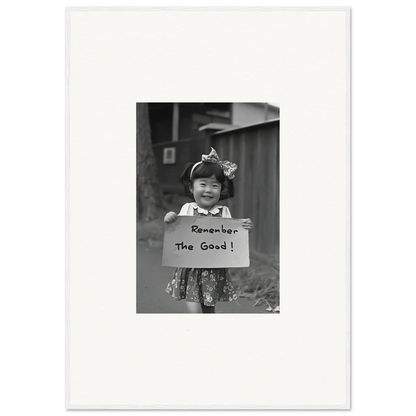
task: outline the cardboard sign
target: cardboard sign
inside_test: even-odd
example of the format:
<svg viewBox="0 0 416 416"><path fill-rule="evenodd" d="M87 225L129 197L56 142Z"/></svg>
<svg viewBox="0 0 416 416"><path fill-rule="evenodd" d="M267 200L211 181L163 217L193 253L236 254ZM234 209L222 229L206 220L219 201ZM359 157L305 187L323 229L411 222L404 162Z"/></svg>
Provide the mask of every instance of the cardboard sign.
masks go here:
<svg viewBox="0 0 416 416"><path fill-rule="evenodd" d="M177 216L176 221L165 226L162 266L206 268L241 267L249 267L249 260L248 231L242 227L242 220L238 219L221 218L213 217Z"/></svg>

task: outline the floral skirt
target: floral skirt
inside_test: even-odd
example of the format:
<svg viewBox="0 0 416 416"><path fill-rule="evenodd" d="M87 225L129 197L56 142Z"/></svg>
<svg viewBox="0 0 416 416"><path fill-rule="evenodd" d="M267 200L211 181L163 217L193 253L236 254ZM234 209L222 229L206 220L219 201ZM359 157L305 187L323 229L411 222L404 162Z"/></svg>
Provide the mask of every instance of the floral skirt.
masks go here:
<svg viewBox="0 0 416 416"><path fill-rule="evenodd" d="M191 268L183 268L179 267L175 271L171 281L166 288L166 292L170 294L175 300L180 300L185 299L190 302L202 303L207 306L215 306L217 301L235 301L237 298L228 270L224 268L207 269Z"/></svg>

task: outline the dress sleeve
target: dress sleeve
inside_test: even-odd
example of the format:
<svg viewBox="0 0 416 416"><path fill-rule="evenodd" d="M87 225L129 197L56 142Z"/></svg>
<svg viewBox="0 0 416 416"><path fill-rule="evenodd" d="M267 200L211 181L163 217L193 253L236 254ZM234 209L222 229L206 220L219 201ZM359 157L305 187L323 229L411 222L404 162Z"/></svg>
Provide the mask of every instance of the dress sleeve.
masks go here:
<svg viewBox="0 0 416 416"><path fill-rule="evenodd" d="M229 208L227 206L223 206L222 211L222 217L225 218L232 218Z"/></svg>
<svg viewBox="0 0 416 416"><path fill-rule="evenodd" d="M190 203L187 203L183 205L178 215L193 215L193 213L191 208Z"/></svg>

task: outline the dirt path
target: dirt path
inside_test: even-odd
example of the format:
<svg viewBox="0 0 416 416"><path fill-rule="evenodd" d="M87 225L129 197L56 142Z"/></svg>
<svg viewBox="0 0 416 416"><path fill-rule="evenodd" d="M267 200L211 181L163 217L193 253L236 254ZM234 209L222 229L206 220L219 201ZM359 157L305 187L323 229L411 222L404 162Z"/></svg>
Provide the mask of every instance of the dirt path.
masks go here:
<svg viewBox="0 0 416 416"><path fill-rule="evenodd" d="M137 277L137 313L187 313L186 305L186 301L175 301L164 291L173 274L174 268L160 266L162 257L162 249L158 247L152 247L147 244L141 243L137 243L137 260L138 264ZM218 302L216 308L216 313L263 313L261 309L252 307L253 303L247 299L241 298L234 302Z"/></svg>

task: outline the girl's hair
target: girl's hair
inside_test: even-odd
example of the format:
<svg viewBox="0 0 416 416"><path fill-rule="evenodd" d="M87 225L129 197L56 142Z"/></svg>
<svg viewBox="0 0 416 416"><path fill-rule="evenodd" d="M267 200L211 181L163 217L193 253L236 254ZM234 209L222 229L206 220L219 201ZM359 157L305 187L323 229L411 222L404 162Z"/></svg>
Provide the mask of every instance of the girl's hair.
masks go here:
<svg viewBox="0 0 416 416"><path fill-rule="evenodd" d="M193 195L190 189L193 183L193 179L212 177L210 176L215 175L216 179L221 185L221 189L220 200L223 200L234 197L234 189L233 180L226 178L222 169L220 165L216 163L203 162L196 166L192 174L192 180L190 177L191 171L195 163L189 163L185 165L185 169L181 175L180 180L184 186L185 193L191 198L194 199Z"/></svg>

